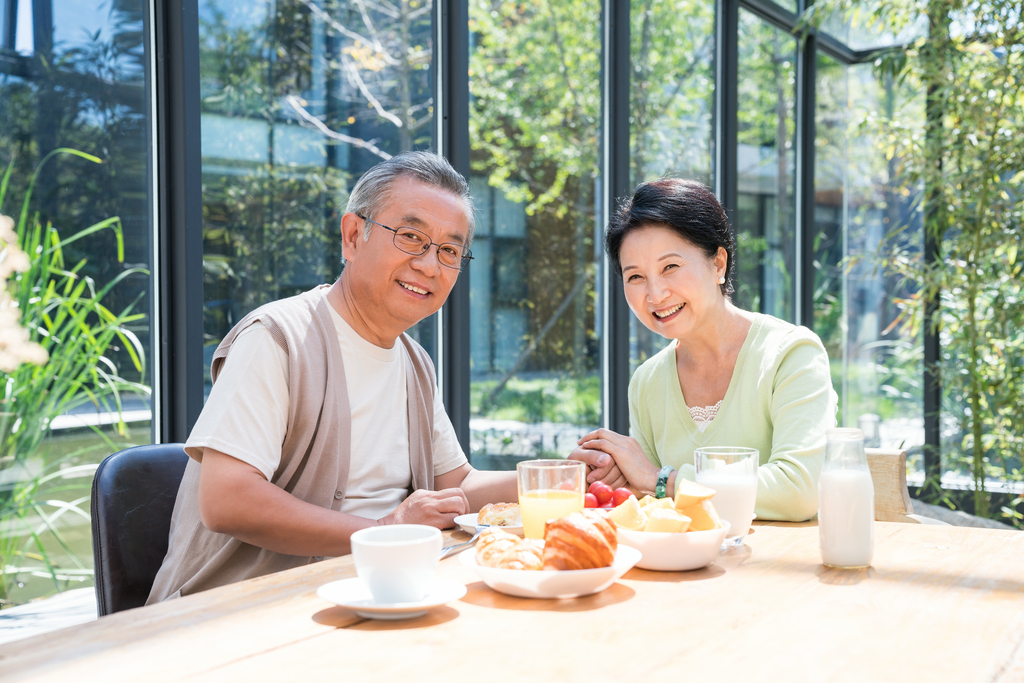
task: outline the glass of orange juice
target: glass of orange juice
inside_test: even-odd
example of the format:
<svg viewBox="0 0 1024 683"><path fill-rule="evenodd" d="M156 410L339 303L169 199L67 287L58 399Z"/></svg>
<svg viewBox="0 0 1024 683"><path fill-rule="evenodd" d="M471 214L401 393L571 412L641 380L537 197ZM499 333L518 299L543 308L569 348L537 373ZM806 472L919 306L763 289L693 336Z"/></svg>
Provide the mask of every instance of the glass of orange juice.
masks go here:
<svg viewBox="0 0 1024 683"><path fill-rule="evenodd" d="M580 461L551 459L523 461L517 464L518 489L520 510L526 538L543 539L546 521L583 510L586 484L586 465Z"/></svg>

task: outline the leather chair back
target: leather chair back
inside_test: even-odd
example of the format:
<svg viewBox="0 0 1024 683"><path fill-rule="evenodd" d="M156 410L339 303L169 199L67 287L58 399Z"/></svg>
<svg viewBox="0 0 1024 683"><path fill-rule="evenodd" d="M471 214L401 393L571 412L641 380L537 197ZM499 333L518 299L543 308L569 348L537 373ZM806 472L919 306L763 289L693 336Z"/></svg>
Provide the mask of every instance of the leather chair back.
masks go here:
<svg viewBox="0 0 1024 683"><path fill-rule="evenodd" d="M166 553L172 512L188 459L181 442L134 447L111 455L100 464L94 477L91 503L95 582L98 610L100 616L144 605Z"/></svg>

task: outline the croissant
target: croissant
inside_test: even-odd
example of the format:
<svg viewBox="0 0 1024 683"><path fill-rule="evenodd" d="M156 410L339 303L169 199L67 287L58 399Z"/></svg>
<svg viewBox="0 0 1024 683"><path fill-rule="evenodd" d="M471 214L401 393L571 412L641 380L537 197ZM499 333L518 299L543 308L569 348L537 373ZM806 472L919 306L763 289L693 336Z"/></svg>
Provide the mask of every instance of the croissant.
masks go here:
<svg viewBox="0 0 1024 683"><path fill-rule="evenodd" d="M617 546L616 530L615 523L599 512L587 510L548 521L545 528L545 545L543 555L543 570L574 570L606 567L612 564Z"/></svg>
<svg viewBox="0 0 1024 683"><path fill-rule="evenodd" d="M543 566L542 553L543 555L544 542L537 539L522 539L503 553L498 559L496 568L519 570L541 570Z"/></svg>
<svg viewBox="0 0 1024 683"><path fill-rule="evenodd" d="M499 559L507 550L520 541L519 537L499 529L489 529L481 534L476 545L476 559L479 565L491 567L496 566Z"/></svg>

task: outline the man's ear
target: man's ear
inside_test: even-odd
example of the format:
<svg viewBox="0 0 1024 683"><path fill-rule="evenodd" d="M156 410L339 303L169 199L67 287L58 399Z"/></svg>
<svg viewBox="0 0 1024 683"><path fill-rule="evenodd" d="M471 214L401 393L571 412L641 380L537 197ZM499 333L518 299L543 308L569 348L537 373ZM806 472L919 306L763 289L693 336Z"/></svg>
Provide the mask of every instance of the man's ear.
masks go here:
<svg viewBox="0 0 1024 683"><path fill-rule="evenodd" d="M354 261L360 245L363 243L363 235L365 227L365 221L355 214L347 211L341 218L341 239L343 256L346 262Z"/></svg>

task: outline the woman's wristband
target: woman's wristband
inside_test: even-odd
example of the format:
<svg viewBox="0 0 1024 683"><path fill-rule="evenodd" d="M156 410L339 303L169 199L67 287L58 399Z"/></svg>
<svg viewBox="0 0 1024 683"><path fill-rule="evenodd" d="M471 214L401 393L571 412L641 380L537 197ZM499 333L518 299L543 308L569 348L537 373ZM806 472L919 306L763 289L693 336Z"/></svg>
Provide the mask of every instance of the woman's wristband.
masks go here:
<svg viewBox="0 0 1024 683"><path fill-rule="evenodd" d="M675 470L675 468L668 466L663 466L659 472L655 489L655 497L659 499L666 497L666 489L669 477Z"/></svg>

